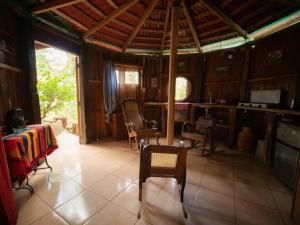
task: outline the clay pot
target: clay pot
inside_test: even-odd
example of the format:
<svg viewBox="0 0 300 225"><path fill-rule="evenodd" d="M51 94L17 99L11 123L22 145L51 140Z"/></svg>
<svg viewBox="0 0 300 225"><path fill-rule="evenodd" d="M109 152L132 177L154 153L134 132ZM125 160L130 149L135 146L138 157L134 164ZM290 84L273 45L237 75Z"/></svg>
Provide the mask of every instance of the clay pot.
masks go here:
<svg viewBox="0 0 300 225"><path fill-rule="evenodd" d="M256 139L254 134L252 133L251 128L247 127L243 127L242 130L239 135L238 142L238 150L241 151L251 153L249 152L254 152L256 145Z"/></svg>

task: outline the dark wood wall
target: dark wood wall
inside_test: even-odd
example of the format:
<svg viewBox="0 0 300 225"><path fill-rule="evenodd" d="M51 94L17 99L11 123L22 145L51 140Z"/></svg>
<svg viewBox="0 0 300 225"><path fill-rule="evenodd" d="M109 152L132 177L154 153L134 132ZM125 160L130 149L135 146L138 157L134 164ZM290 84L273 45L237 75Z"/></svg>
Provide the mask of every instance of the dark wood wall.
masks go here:
<svg viewBox="0 0 300 225"><path fill-rule="evenodd" d="M207 55L205 61L205 76L203 102L209 102L210 100L209 93L211 93L212 101L218 103L222 99L226 100L227 104L234 104L238 102L240 97L240 87L242 79L242 72L243 66L245 59L246 49L244 46L243 48L233 49Z"/></svg>
<svg viewBox="0 0 300 225"><path fill-rule="evenodd" d="M208 102L209 98L208 92L212 93L213 101L217 102L221 99L225 99L227 103L235 104L240 101L250 102L250 96L251 90L278 89L282 89L285 96L283 100L285 106L289 106L293 97L295 97L296 85L296 81L300 71L300 27L299 25L259 41L253 45L249 45L206 55L205 70L204 97L201 101ZM245 92L243 95L243 85L245 85Z"/></svg>
<svg viewBox="0 0 300 225"><path fill-rule="evenodd" d="M34 42L31 35L32 35L30 23L26 20L18 15L7 3L0 1L0 35L6 40L8 40L9 48L4 47L0 48L0 64L1 62L0 71L0 126L5 126L5 116L8 110L15 107L22 108L25 112L25 116L29 123L35 123L40 122L38 97L35 85L35 59L33 54L34 52Z"/></svg>

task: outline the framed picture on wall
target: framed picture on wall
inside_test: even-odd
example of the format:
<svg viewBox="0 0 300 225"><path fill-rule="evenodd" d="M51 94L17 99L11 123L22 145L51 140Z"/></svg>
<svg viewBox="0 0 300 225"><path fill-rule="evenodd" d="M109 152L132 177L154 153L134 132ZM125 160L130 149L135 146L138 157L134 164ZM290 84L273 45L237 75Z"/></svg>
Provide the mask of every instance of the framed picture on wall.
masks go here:
<svg viewBox="0 0 300 225"><path fill-rule="evenodd" d="M0 51L3 51L9 53L13 53L15 49L15 43L14 38L9 35L9 34L5 32L0 30Z"/></svg>
<svg viewBox="0 0 300 225"><path fill-rule="evenodd" d="M177 73L185 73L186 71L186 62L184 61L179 61L177 64Z"/></svg>
<svg viewBox="0 0 300 225"><path fill-rule="evenodd" d="M157 82L158 83L157 81L157 77L152 77L151 80L151 88L157 88L158 86Z"/></svg>

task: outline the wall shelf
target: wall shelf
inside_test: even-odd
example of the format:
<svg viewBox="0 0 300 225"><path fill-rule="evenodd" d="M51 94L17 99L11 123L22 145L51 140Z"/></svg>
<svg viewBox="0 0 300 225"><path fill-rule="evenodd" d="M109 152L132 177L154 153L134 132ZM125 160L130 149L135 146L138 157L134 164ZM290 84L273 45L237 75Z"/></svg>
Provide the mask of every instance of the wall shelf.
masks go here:
<svg viewBox="0 0 300 225"><path fill-rule="evenodd" d="M15 72L22 73L23 72L20 68L9 65L2 63L0 63L0 68L8 70Z"/></svg>

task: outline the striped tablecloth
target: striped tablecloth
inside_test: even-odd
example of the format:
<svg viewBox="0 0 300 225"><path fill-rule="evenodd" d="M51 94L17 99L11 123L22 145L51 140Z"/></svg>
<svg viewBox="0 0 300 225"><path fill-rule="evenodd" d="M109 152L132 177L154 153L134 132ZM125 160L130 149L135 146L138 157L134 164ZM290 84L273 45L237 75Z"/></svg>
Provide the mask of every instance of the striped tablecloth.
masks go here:
<svg viewBox="0 0 300 225"><path fill-rule="evenodd" d="M56 149L58 148L57 142L52 129L50 125L35 124L37 125L30 125L23 129L11 135L3 137L4 145L9 167L10 175L17 177L20 185L24 181L28 173L30 173L38 160L52 153Z"/></svg>

